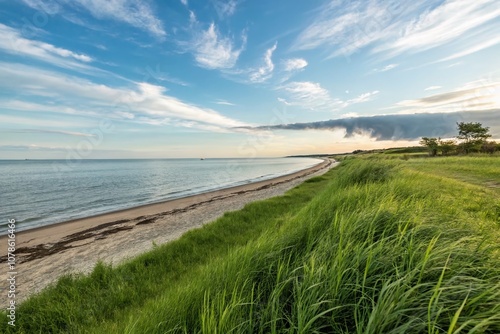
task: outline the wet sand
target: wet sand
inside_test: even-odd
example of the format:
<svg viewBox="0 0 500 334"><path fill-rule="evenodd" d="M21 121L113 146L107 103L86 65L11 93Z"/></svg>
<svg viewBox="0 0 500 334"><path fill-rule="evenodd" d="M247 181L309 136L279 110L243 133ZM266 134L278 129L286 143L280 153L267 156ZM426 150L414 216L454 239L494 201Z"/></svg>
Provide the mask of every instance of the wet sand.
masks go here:
<svg viewBox="0 0 500 334"><path fill-rule="evenodd" d="M28 296L39 291L55 281L62 275L70 273L89 273L98 260L113 264L117 264L152 249L154 244L162 244L176 239L189 230L200 227L222 216L225 212L238 210L248 203L280 195L311 177L324 173L337 164L327 159L316 166L291 174L272 179L163 202L66 222L16 233L16 301L19 302ZM6 269L1 271L0 279L5 282L7 278L7 236L0 236L0 265ZM2 299L0 307L5 307L7 300Z"/></svg>

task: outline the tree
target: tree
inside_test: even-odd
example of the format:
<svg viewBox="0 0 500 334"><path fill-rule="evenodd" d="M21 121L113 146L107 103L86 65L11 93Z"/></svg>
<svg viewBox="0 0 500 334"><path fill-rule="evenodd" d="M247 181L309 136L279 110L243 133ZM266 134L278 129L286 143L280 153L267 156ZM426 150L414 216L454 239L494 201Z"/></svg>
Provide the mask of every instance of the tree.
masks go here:
<svg viewBox="0 0 500 334"><path fill-rule="evenodd" d="M481 149L481 151L485 153L489 153L492 154L499 148L497 148L499 144L498 144L494 141L486 141L482 144Z"/></svg>
<svg viewBox="0 0 500 334"><path fill-rule="evenodd" d="M480 148L482 144L486 142L487 138L491 137L488 127L483 127L481 123L477 122L471 122L469 123L461 122L457 124L459 132L457 138L462 141L460 145L463 149L466 154L476 148Z"/></svg>
<svg viewBox="0 0 500 334"><path fill-rule="evenodd" d="M443 155L447 155L456 148L456 144L455 140L441 140L441 138L438 138L439 149L441 150L442 154Z"/></svg>
<svg viewBox="0 0 500 334"><path fill-rule="evenodd" d="M439 139L435 138L422 137L422 139L420 142L421 145L427 147L429 151L429 155L432 156L436 156L437 154L439 143L438 145L438 140Z"/></svg>

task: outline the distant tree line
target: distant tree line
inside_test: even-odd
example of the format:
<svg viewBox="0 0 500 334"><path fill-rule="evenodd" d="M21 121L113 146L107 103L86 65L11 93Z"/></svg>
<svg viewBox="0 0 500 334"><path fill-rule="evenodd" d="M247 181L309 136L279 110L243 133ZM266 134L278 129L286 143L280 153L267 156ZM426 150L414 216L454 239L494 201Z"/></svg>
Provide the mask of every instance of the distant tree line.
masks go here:
<svg viewBox="0 0 500 334"><path fill-rule="evenodd" d="M455 139L447 140L442 140L441 138L427 137L422 137L420 144L427 147L430 156L436 156L440 151L442 155L459 154L467 154L474 152L494 153L496 150L500 151L500 145L494 141L487 141L491 137L488 127L483 127L481 123L475 122L466 123L465 121L457 123L458 134Z"/></svg>

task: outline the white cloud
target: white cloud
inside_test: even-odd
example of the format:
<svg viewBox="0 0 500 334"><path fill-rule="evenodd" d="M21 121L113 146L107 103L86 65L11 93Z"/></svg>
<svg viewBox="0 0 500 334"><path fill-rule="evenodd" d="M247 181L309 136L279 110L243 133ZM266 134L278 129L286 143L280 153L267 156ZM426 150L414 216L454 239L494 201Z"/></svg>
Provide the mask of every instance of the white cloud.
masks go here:
<svg viewBox="0 0 500 334"><path fill-rule="evenodd" d="M442 62L452 60L466 56L480 51L494 46L500 43L500 36L496 36L491 39L485 41L475 45L467 49L460 52L458 52L442 59L438 60L438 62Z"/></svg>
<svg viewBox="0 0 500 334"><path fill-rule="evenodd" d="M30 151L34 150L39 151L49 151L64 152L65 148L61 147L47 146L33 144L29 145L0 145L0 150L5 151L26 151L24 150Z"/></svg>
<svg viewBox="0 0 500 334"><path fill-rule="evenodd" d="M219 100L215 101L215 103L220 105L235 106L235 104L227 101L225 100Z"/></svg>
<svg viewBox="0 0 500 334"><path fill-rule="evenodd" d="M289 103L286 99L278 97L277 100L282 103L288 106L289 105L291 105L291 103Z"/></svg>
<svg viewBox="0 0 500 334"><path fill-rule="evenodd" d="M442 87L443 86L433 85L435 86L430 86L426 88L425 87L425 91L434 90L441 89Z"/></svg>
<svg viewBox="0 0 500 334"><path fill-rule="evenodd" d="M418 112L433 113L456 112L467 111L476 111L500 109L500 82L496 81L482 80L467 83L467 84L452 91L433 95L417 99L399 101L394 108L411 108L405 109L401 113L414 113Z"/></svg>
<svg viewBox="0 0 500 334"><path fill-rule="evenodd" d="M77 9L83 9L91 13L91 15L98 19L110 19L128 24L139 29L146 31L158 37L164 37L166 34L160 19L156 17L151 7L149 6L147 1L141 0L83 0L65 1L43 0L22 0L25 4L35 9L43 11L50 14L60 13L64 17L68 15L65 12L67 8Z"/></svg>
<svg viewBox="0 0 500 334"><path fill-rule="evenodd" d="M235 46L232 40L228 37L221 36L213 22L206 31L202 31L196 35L192 45L191 45L197 64L201 67L212 69L225 69L234 67L238 59L246 44L246 37L243 35L243 44L238 50Z"/></svg>
<svg viewBox="0 0 500 334"><path fill-rule="evenodd" d="M305 59L299 58L291 58L293 59L288 59L284 61L284 70L289 72L292 71L300 70L304 68L308 65L308 63Z"/></svg>
<svg viewBox="0 0 500 334"><path fill-rule="evenodd" d="M32 8L46 13L51 15L55 14L61 10L61 7L59 3L55 1L51 0L22 0L26 5Z"/></svg>
<svg viewBox="0 0 500 334"><path fill-rule="evenodd" d="M283 86L279 87L279 89L287 93L288 97L288 101L282 98L278 98L279 101L288 105L293 105L312 110L325 110L334 111L342 109L354 104L366 102L372 100L374 96L380 92L378 91L374 91L361 94L355 98L344 101L338 98L333 98L327 89L323 88L319 83L309 82L291 82Z"/></svg>
<svg viewBox="0 0 500 334"><path fill-rule="evenodd" d="M196 16L194 12L190 10L189 13L190 14L189 19L191 25L195 24L197 21Z"/></svg>
<svg viewBox="0 0 500 334"><path fill-rule="evenodd" d="M293 44L293 49L302 50L314 49L320 47L335 48L331 55L336 56L343 55L348 56L356 51L377 41L386 35L383 31L388 19L388 8L387 4L380 4L376 1L353 1L347 4L342 4L333 2L328 4L319 11L312 24L305 28Z"/></svg>
<svg viewBox="0 0 500 334"><path fill-rule="evenodd" d="M344 104L346 106L359 103L367 102L373 99L373 97L379 93L378 89L374 91L365 93L363 93L356 97L357 98L347 100Z"/></svg>
<svg viewBox="0 0 500 334"><path fill-rule="evenodd" d="M19 130L13 130L10 132L31 133L35 133L54 134L63 135L81 137L95 137L96 135L94 134L78 132L66 131L54 130L34 129L21 129Z"/></svg>
<svg viewBox="0 0 500 334"><path fill-rule="evenodd" d="M347 113L340 115L339 119L346 118L355 118L360 116L359 114L354 112L349 112L351 113Z"/></svg>
<svg viewBox="0 0 500 334"><path fill-rule="evenodd" d="M450 68L463 64L463 62L461 61L457 62L451 64L447 66L446 67L446 68Z"/></svg>
<svg viewBox="0 0 500 334"><path fill-rule="evenodd" d="M305 108L314 110L317 109L329 108L332 104L332 99L330 96L329 92L318 83L310 82L290 82L281 88L287 93L290 99L289 100L290 105L297 105Z"/></svg>
<svg viewBox="0 0 500 334"><path fill-rule="evenodd" d="M116 88L70 76L50 71L46 71L23 65L7 63L0 63L0 76L4 79L0 83L1 90L5 92L12 87L23 91L26 96L36 97L43 100L34 109L30 109L28 105L20 106L21 110L27 110L34 111L47 109L53 112L71 113L79 115L92 115L136 122L163 122L163 124L190 124L190 126L205 129L209 127L218 131L229 131L233 127L245 126L246 124L222 115L214 110L193 105L166 94L164 87L143 83L136 83L130 88ZM9 104L9 99L1 102L3 107ZM78 105L77 110L67 108Z"/></svg>
<svg viewBox="0 0 500 334"><path fill-rule="evenodd" d="M439 46L454 41L465 33L485 24L494 19L500 15L500 8L495 1L489 0L483 0L469 1L457 0L455 1L446 1L441 5L431 10L426 11L417 18L406 24L399 38L379 47L377 51L389 52L394 55L407 51L418 52Z"/></svg>
<svg viewBox="0 0 500 334"><path fill-rule="evenodd" d="M256 83L260 83L265 81L269 79L272 75L274 69L274 65L272 61L272 56L277 47L277 43L275 43L274 46L266 50L264 57L264 65L251 73L250 76L250 81Z"/></svg>
<svg viewBox="0 0 500 334"><path fill-rule="evenodd" d="M19 31L0 23L0 50L13 54L26 56L50 63L57 66L70 67L85 67L82 63L87 63L93 60L90 56L54 46L54 45L39 41L24 38Z"/></svg>
<svg viewBox="0 0 500 334"><path fill-rule="evenodd" d="M393 69L399 66L399 64L390 64L380 69L374 69L375 72L385 72Z"/></svg>
<svg viewBox="0 0 500 334"><path fill-rule="evenodd" d="M325 47L332 50L331 57L342 56L348 56L363 48L370 48L372 52L380 53L384 57L392 57L405 52L415 53L456 42L457 39L489 26L494 26L494 21L500 14L500 8L495 0L480 0L476 1L454 0L448 0L436 6L433 0L392 2L390 3L380 0L365 1L357 0L346 3L336 1L330 2L318 11L312 24L305 28L295 41L292 49L301 50L314 49L320 47ZM477 43L484 43L492 38L493 34L478 34Z"/></svg>
<svg viewBox="0 0 500 334"><path fill-rule="evenodd" d="M151 7L145 1L129 0L115 0L111 1L107 0L77 0L79 4L85 8L95 17L101 19L105 19L110 18L119 21L127 23L137 28L147 31L156 36L162 37L166 35L161 21L155 16Z"/></svg>
<svg viewBox="0 0 500 334"><path fill-rule="evenodd" d="M32 127L34 124L38 127L42 127L52 129L57 128L61 128L66 130L70 129L74 129L83 127L92 128L92 126L95 126L95 122L92 122L87 119L79 119L78 123L73 120L64 120L60 117L57 119L45 119L38 117L34 121L33 117L25 116L24 113L18 113L18 115L24 115L20 116L6 115L0 114L0 124L14 124L26 127ZM28 111L40 111L44 109L32 109ZM2 101L2 107L6 102ZM3 108L3 110L10 109L11 108ZM43 108L45 106L38 105Z"/></svg>
<svg viewBox="0 0 500 334"><path fill-rule="evenodd" d="M233 15L235 13L237 5L237 1L235 0L216 0L214 3L215 8L220 18L228 17Z"/></svg>
<svg viewBox="0 0 500 334"><path fill-rule="evenodd" d="M180 0L183 5L188 6L188 0Z"/></svg>

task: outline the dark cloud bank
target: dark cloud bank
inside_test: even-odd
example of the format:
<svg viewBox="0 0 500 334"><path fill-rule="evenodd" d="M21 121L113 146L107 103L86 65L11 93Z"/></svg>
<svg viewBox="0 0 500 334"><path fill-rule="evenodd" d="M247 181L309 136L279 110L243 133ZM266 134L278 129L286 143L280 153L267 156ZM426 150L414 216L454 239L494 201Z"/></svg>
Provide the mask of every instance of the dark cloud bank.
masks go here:
<svg viewBox="0 0 500 334"><path fill-rule="evenodd" d="M479 122L490 128L490 132L495 139L500 137L500 110L496 110L452 113L441 113L429 114L425 113L415 114L403 114L349 118L315 122L273 125L256 127L255 129L275 130L326 130L345 129L346 133L345 137L348 138L358 134L367 134L379 140L414 140L423 137L453 137L457 135L457 122Z"/></svg>

